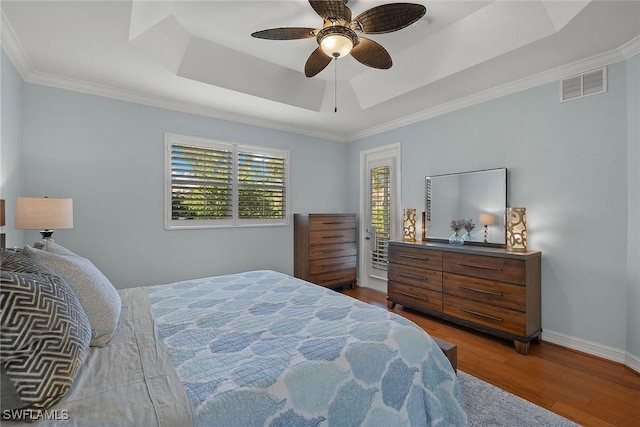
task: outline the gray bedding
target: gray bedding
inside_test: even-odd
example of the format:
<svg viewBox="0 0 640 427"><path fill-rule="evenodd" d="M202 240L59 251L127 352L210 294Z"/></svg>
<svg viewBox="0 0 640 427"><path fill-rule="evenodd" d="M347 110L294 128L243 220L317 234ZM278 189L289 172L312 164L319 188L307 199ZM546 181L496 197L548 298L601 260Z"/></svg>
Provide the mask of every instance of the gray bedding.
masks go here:
<svg viewBox="0 0 640 427"><path fill-rule="evenodd" d="M58 405L45 415L55 419L38 421L34 424L7 423L7 425L63 426L127 426L164 427L187 426L192 424L191 409L184 389L178 378L171 359L163 345L157 341L154 331L154 320L150 313L147 292L142 288L132 288L119 291L122 301L121 315L117 330L109 344L105 348L92 347L70 392Z"/></svg>

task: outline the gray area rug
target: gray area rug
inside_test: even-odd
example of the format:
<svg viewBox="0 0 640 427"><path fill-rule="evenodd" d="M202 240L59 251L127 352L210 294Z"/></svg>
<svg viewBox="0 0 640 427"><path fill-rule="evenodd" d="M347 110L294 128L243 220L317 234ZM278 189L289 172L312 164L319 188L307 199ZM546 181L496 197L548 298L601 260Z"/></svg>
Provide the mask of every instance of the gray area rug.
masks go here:
<svg viewBox="0 0 640 427"><path fill-rule="evenodd" d="M458 370L458 376L464 400L470 426L497 426L514 427L537 426L543 427L554 426L578 426L578 424L523 399L470 375Z"/></svg>

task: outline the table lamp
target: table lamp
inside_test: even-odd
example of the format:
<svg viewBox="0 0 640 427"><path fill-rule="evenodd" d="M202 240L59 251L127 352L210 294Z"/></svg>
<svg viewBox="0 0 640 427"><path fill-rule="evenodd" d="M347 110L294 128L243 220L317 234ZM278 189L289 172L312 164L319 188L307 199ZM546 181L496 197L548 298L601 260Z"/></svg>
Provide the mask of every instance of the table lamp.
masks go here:
<svg viewBox="0 0 640 427"><path fill-rule="evenodd" d="M17 200L15 218L15 229L40 230L45 245L53 241L52 236L55 229L68 229L73 228L73 206L72 199L47 198L49 197L38 198L20 197Z"/></svg>
<svg viewBox="0 0 640 427"><path fill-rule="evenodd" d="M495 215L488 213L484 213L479 215L479 223L483 225L484 227L484 243L488 243L488 226L491 225L495 224Z"/></svg>

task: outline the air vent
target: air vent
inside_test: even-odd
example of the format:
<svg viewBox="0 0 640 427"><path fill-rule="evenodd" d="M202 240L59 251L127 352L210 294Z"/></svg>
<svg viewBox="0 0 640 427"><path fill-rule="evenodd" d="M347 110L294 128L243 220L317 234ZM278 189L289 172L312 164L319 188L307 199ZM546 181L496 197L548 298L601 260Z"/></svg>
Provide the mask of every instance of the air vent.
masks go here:
<svg viewBox="0 0 640 427"><path fill-rule="evenodd" d="M587 96L606 92L607 88L606 67L594 70L575 76L570 77L565 79L560 82L561 102L581 98Z"/></svg>

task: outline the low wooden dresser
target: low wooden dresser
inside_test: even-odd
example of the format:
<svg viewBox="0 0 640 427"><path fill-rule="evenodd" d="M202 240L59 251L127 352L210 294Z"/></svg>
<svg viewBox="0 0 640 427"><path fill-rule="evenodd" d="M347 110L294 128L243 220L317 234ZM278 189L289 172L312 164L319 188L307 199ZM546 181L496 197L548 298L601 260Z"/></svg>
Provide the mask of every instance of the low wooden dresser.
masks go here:
<svg viewBox="0 0 640 427"><path fill-rule="evenodd" d="M516 350L523 354L528 354L530 342L539 338L541 331L541 253L536 251L520 253L508 252L503 249L478 246L455 246L438 243L410 243L392 241L388 247L388 304L390 309L398 304L500 337L513 340Z"/></svg>
<svg viewBox="0 0 640 427"><path fill-rule="evenodd" d="M357 220L355 214L294 214L294 276L322 286L333 287L348 285L355 286L356 280L357 256Z"/></svg>

